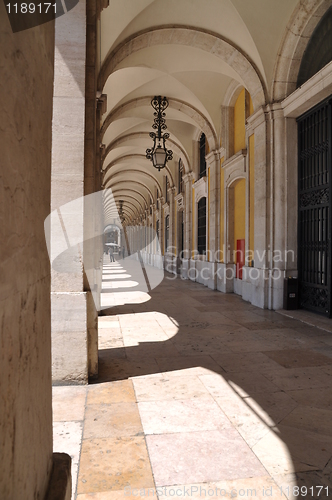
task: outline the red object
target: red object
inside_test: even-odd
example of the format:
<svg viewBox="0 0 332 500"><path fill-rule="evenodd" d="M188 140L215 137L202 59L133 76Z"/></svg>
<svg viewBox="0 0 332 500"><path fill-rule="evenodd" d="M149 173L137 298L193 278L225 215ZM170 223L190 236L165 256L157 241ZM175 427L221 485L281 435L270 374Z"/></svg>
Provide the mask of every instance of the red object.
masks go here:
<svg viewBox="0 0 332 500"><path fill-rule="evenodd" d="M242 269L245 264L245 239L239 239L237 240L236 259L236 278L241 279L242 279Z"/></svg>

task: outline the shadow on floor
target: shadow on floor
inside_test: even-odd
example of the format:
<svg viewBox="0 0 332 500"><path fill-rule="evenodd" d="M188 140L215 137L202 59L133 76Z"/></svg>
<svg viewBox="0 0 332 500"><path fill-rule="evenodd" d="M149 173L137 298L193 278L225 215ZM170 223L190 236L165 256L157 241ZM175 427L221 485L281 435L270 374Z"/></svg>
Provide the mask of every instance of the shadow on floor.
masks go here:
<svg viewBox="0 0 332 500"><path fill-rule="evenodd" d="M233 294L229 295L207 289L199 284L166 275L161 285L150 293L151 299L143 304L118 306L101 311L101 316L117 316L121 319L128 315L133 319L122 328L125 345L118 347L104 348L99 350L99 378L96 383L124 380L135 377L141 378L147 375L159 375L158 383L170 381L168 377L183 369L186 374L202 377L210 393L279 486L290 484L291 469L280 455L281 442L287 447L295 474L292 484L300 486L299 497L327 499L332 497L332 387L332 349L331 334L270 311L262 310L252 306ZM153 335L149 326L144 320L146 313L153 313L158 318L169 317L174 326L171 334L161 323L160 338L143 342L146 332ZM237 405L242 405L239 412Z"/></svg>

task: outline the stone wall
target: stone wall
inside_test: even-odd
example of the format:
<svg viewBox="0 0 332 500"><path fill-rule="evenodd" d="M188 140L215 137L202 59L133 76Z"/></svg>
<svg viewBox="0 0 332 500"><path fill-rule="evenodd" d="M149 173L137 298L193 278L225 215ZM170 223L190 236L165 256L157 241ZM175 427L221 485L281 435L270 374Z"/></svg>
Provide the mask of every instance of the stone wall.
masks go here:
<svg viewBox="0 0 332 500"><path fill-rule="evenodd" d="M67 234L68 241L80 241L76 256L75 272L58 272L56 268L52 268L51 298L52 306L52 375L54 383L87 383L88 377L87 293L84 289L83 276L83 244L84 240L83 203L80 212L71 213L72 207L68 203L84 196L85 93L86 55L86 0L80 0L78 4L67 14L56 19L55 26L55 67L53 113L52 170L52 210L60 210L63 218L67 223L64 230ZM52 224L51 229L51 247L55 248L63 234L59 235Z"/></svg>
<svg viewBox="0 0 332 500"><path fill-rule="evenodd" d="M0 66L1 70L0 91L0 149L1 153L0 170L0 239L0 463L0 498L8 500L24 500L43 499L47 489L52 463L51 349L50 316L50 266L44 236L44 220L50 212L51 137L54 39L54 22L13 34L2 1L0 7Z"/></svg>

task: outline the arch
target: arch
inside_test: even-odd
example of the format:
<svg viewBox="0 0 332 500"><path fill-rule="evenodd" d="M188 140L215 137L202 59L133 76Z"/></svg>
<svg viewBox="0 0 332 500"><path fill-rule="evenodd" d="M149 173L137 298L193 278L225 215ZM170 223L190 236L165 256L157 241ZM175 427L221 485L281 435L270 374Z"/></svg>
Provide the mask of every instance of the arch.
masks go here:
<svg viewBox="0 0 332 500"><path fill-rule="evenodd" d="M104 204L106 207L106 203L109 207L110 203L114 203L117 208L117 201L124 197L131 198L129 199L134 199L138 204L142 210L148 209L147 208L147 203L143 195L137 191L137 193L141 195L144 201L144 207L142 204L138 199L131 195L127 195L128 191L134 191L132 190L128 190L126 187L125 189L121 189L116 191L112 190L112 192L109 196L104 198ZM119 193L121 192L122 194Z"/></svg>
<svg viewBox="0 0 332 500"><path fill-rule="evenodd" d="M139 215L140 211L139 208L135 206L131 201L130 203L127 199L127 204L131 206L134 213L136 210ZM109 211L109 209L111 209L110 205L112 202L110 201L108 202L106 202L104 206L104 211L105 213ZM116 206L117 214L118 212L118 207Z"/></svg>
<svg viewBox="0 0 332 500"><path fill-rule="evenodd" d="M134 132L123 136L119 137L121 138L116 139L107 146L104 153L102 160L102 165L105 160L107 155L112 149L117 147L133 139L141 138L150 140L149 132ZM190 161L188 156L185 150L175 141L171 137L166 140L171 144L173 152L179 156L184 158L183 162L185 167L185 171L187 174L190 170Z"/></svg>
<svg viewBox="0 0 332 500"><path fill-rule="evenodd" d="M123 197L124 196L127 195L129 199L130 198L131 198L137 201L137 202L142 208L142 210L147 210L149 206L146 200L142 194L134 189L130 189L127 188L123 189L117 189L116 192L113 188L112 191L114 195L117 193L124 193ZM143 198L144 202L144 208L141 202L134 196L127 194L128 192L131 193L135 193L139 195Z"/></svg>
<svg viewBox="0 0 332 500"><path fill-rule="evenodd" d="M207 228L208 230L207 221L207 196L202 196L198 201L196 211L197 215L196 219L197 241L197 250L199 255L205 255L207 248Z"/></svg>
<svg viewBox="0 0 332 500"><path fill-rule="evenodd" d="M107 180L105 180L107 173L110 169L110 165L105 169L103 177L103 184L104 182L105 181L107 183L110 179L115 177L116 176L121 175L123 172L128 171L138 173L141 175L144 175L148 177L153 180L153 181L158 187L161 193L162 193L161 185L160 184L156 178L151 174L143 170L135 169L125 169L112 175L111 174L111 178ZM140 156L144 158L146 158L142 155L128 155L133 157L136 156ZM127 157L122 157L122 159L127 159ZM122 163L118 161L117 161L116 163Z"/></svg>
<svg viewBox="0 0 332 500"><path fill-rule="evenodd" d="M143 187L147 190L150 196L150 197L153 201L153 203L155 202L154 199L154 197L151 190L150 190L148 186L147 186L143 183L136 180L131 180L131 182L132 182ZM118 173L113 175L110 179L106 181L105 187L107 187L107 183L108 183L113 180L116 176L121 174L120 172ZM127 186L128 182L123 180L113 184L115 186L124 183L125 183Z"/></svg>
<svg viewBox="0 0 332 500"><path fill-rule="evenodd" d="M231 107L235 107L234 106L243 88L242 84L235 81L232 81L228 87L225 94L223 102L223 106Z"/></svg>
<svg viewBox="0 0 332 500"><path fill-rule="evenodd" d="M142 210L140 206L136 206L131 200L126 199L123 201L126 201L126 205L121 209L123 210L127 209L133 211L135 213L139 214L143 211Z"/></svg>
<svg viewBox="0 0 332 500"><path fill-rule="evenodd" d="M115 165L125 162L132 159L142 159L146 160L146 156L145 155L137 154L127 154L129 155L124 155L109 163L105 169L103 171L104 175ZM172 187L174 186L174 181L173 176L168 166L166 164L165 169L171 178L172 184L171 188ZM157 179L156 182L158 182Z"/></svg>
<svg viewBox="0 0 332 500"><path fill-rule="evenodd" d="M165 25L140 31L122 42L109 53L102 65L98 79L98 90L102 90L106 82L108 77L123 60L131 54L148 47L166 44L173 45L187 45L211 53L222 60L233 68L246 85L248 90L252 97L255 110L267 102L267 90L263 79L258 69L252 60L235 44L216 33L200 28L181 25Z"/></svg>
<svg viewBox="0 0 332 500"><path fill-rule="evenodd" d="M305 2L300 2L294 11L287 25L279 50L273 78L271 91L272 101L281 101L295 90L302 57L313 32L323 16L331 6L331 0L320 0L317 4L317 0L309 0Z"/></svg>
<svg viewBox="0 0 332 500"><path fill-rule="evenodd" d="M321 19L314 30L305 50L302 58L297 79L297 88L302 85L325 66L332 60L332 39L331 35L332 29L332 7L330 7Z"/></svg>
<svg viewBox="0 0 332 500"><path fill-rule="evenodd" d="M103 230L104 234L106 230L107 231L108 228L113 229L114 227L114 225L119 232L121 230L118 225L119 224L113 223L115 224L111 223L113 224L107 224L104 228L104 232Z"/></svg>
<svg viewBox="0 0 332 500"><path fill-rule="evenodd" d="M226 222L227 238L227 247L229 251L230 262L236 265L236 278L242 279L242 268L244 264L246 231L246 214L247 210L246 199L246 191L247 179L243 176L237 176L228 183L226 189L227 217Z"/></svg>
<svg viewBox="0 0 332 500"><path fill-rule="evenodd" d="M230 176L225 183L225 187L226 189L233 188L236 184L238 182L241 180L247 180L247 178L245 174L238 174L238 173L234 171L233 173L234 174Z"/></svg>
<svg viewBox="0 0 332 500"><path fill-rule="evenodd" d="M179 99L173 98L168 98L169 104L169 108L179 111L186 115L196 122L199 129L205 133L211 150L217 148L217 136L213 126L200 111L191 105ZM120 118L122 114L140 106L151 106L151 96L144 96L139 98L133 99L124 104L118 106L109 113L103 123L101 129L101 139L102 139L107 129L111 123Z"/></svg>
<svg viewBox="0 0 332 500"><path fill-rule="evenodd" d="M199 139L199 178L206 176L207 169L206 160L206 137L204 133L205 132L202 132Z"/></svg>
<svg viewBox="0 0 332 500"><path fill-rule="evenodd" d="M130 207L126 207L128 208L124 209L124 213L130 218L136 218L138 215L139 217L139 211L137 215L134 210ZM104 215L106 220L114 218L114 217L105 210Z"/></svg>

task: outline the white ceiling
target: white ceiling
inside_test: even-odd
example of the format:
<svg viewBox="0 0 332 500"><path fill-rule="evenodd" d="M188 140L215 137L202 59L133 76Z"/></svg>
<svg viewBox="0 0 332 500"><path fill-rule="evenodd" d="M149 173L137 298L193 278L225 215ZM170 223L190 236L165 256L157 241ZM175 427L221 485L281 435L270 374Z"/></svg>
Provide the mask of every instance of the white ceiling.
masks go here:
<svg viewBox="0 0 332 500"><path fill-rule="evenodd" d="M221 110L227 90L234 81L246 86L235 67L223 61L215 55L193 46L164 43L143 48L128 55L114 69L108 78L102 92L107 94L107 109L103 121L111 112L115 114L102 139L106 147L117 139L140 131L146 136L129 138L115 146L108 154L102 167L113 164L106 176L107 186L116 189L115 201L122 199L126 192L126 181L150 203L149 191L155 194L156 179L163 186L162 178L166 173L153 172L152 164L144 158L146 148L151 147L152 141L146 134L152 130L153 110L142 98L151 98L155 95L163 95L185 103L205 117L219 140L221 132ZM254 65L267 89L271 88L274 67L281 41L290 17L298 1L293 0L110 0L110 6L102 11L100 25L100 65L122 42L142 31L158 27L179 25L192 27L216 34L237 47ZM197 120L185 112L169 107L166 111L166 122L172 139L184 150L192 162L192 142L199 132ZM136 105L122 113L118 108L128 102L137 99ZM174 175L177 167L178 156L169 165ZM137 196L136 207L141 207L140 195L131 192L131 196ZM130 161L120 160L128 155L134 155ZM124 203L135 203L134 198Z"/></svg>

